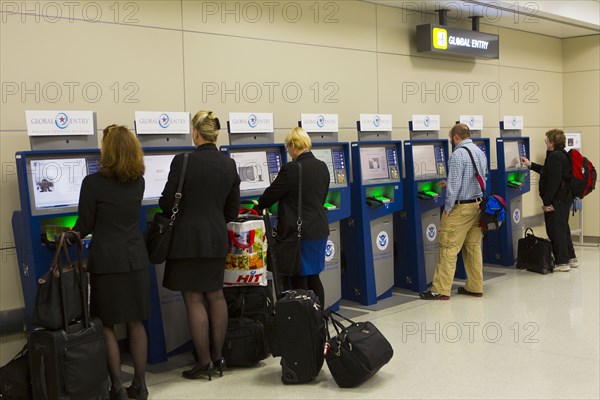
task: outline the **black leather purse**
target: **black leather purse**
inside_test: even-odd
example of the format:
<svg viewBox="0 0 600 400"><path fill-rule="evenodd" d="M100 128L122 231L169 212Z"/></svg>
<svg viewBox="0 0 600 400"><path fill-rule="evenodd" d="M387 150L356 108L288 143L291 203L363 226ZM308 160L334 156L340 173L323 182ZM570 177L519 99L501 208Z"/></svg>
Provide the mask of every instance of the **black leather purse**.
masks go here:
<svg viewBox="0 0 600 400"><path fill-rule="evenodd" d="M302 205L302 165L297 162L299 170L298 206L297 231L289 233L284 237L274 232L274 254L277 264L277 273L284 276L293 276L300 272L301 268L301 264L300 255L301 251Z"/></svg>
<svg viewBox="0 0 600 400"><path fill-rule="evenodd" d="M51 264L50 271L38 279L36 302L32 318L32 324L51 330L64 329L84 316L84 304L88 303L81 300L82 295L87 295L88 279L87 273L83 267L82 260L83 245L78 233L71 231L61 235L56 247L56 251ZM77 259L72 262L66 238L67 233L77 240ZM63 257L66 263L60 261Z"/></svg>
<svg viewBox="0 0 600 400"><path fill-rule="evenodd" d="M346 388L357 386L371 377L382 367L390 361L393 355L393 349L389 342L377 328L370 322L361 322L357 323L332 311L331 321L337 334L335 337L331 338L327 327L327 345L325 359L332 376L339 387ZM344 327L342 323L333 318L333 314L351 323L348 327Z"/></svg>
<svg viewBox="0 0 600 400"><path fill-rule="evenodd" d="M172 213L170 217L160 213L155 214L153 221L148 226L145 235L145 240L150 262L154 264L160 264L166 261L170 250L175 220L176 216L179 211L179 204L182 197L182 189L185 179L188 164L189 154L185 153L184 157L182 170L179 178L178 187L175 196L175 201L172 209Z"/></svg>

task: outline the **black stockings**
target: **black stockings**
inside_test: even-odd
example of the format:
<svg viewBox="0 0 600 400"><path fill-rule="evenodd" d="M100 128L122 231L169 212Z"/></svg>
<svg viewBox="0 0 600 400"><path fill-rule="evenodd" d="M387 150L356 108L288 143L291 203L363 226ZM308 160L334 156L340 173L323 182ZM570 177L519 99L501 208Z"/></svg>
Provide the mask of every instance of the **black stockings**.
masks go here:
<svg viewBox="0 0 600 400"><path fill-rule="evenodd" d="M145 386L145 371L147 359L147 337L145 329L141 321L134 321L126 323L127 327L130 350L132 355L134 368L134 377L133 381L138 387ZM113 325L107 325L103 327L103 334L105 338L107 355L107 364L113 390L114 391L120 390L122 386L121 369L121 362L119 348Z"/></svg>
<svg viewBox="0 0 600 400"><path fill-rule="evenodd" d="M198 363L201 365L206 365L212 360L216 360L222 357L222 350L226 334L228 317L227 306L222 289L212 292L183 292L183 296L186 307L188 323L194 345L198 355Z"/></svg>

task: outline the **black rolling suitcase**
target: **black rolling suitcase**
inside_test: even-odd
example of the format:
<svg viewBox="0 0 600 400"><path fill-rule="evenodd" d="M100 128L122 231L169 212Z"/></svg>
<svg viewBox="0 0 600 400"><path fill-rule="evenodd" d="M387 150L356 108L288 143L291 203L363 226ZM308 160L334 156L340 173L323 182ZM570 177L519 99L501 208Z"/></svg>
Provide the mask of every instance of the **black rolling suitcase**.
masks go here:
<svg viewBox="0 0 600 400"><path fill-rule="evenodd" d="M273 356L281 356L282 380L284 384L304 383L309 382L315 378L321 370L324 360L323 354L326 337L325 325L321 308L313 291L293 290L281 292L280 278L277 274L277 262L272 251L268 251L269 260L274 279L277 300L275 304L275 312L276 328L272 352ZM265 209L263 213L270 248L273 245L272 231L269 216Z"/></svg>
<svg viewBox="0 0 600 400"><path fill-rule="evenodd" d="M103 400L109 398L109 382L106 361L106 351L101 322L98 318L90 319L87 304L87 286L82 283L81 298L83 309L83 319L75 324L68 325L63 300L62 307L63 329L57 330L38 329L31 333L28 340L29 346L29 360L33 398L47 400L76 400L84 399ZM80 242L78 263L81 269L81 242ZM65 298L61 289L61 300Z"/></svg>

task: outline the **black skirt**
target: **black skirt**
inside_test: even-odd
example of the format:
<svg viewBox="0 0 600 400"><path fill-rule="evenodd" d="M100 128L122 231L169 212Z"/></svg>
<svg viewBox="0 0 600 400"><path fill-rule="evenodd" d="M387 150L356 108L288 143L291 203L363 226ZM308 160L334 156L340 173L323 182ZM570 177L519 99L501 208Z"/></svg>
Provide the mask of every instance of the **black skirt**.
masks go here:
<svg viewBox="0 0 600 400"><path fill-rule="evenodd" d="M106 274L90 273L90 280L91 291L90 296L90 314L97 317L102 321L104 325L112 325L131 321L146 320L150 315L151 304L150 297L150 277L148 267L140 270L123 273Z"/></svg>
<svg viewBox="0 0 600 400"><path fill-rule="evenodd" d="M224 272L226 258L201 258L167 259L163 280L163 286L171 290L176 291L205 292L212 292L223 288L224 276Z"/></svg>

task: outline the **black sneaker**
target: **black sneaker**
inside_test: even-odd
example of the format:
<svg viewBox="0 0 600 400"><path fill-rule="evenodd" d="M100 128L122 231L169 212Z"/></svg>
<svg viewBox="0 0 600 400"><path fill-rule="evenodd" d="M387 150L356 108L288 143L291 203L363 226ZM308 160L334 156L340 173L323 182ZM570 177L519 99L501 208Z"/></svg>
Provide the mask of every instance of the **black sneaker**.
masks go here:
<svg viewBox="0 0 600 400"><path fill-rule="evenodd" d="M468 291L463 287L459 287L458 290L458 294L467 295L474 297L482 297L483 295L483 293L472 292Z"/></svg>
<svg viewBox="0 0 600 400"><path fill-rule="evenodd" d="M420 298L424 300L449 300L450 297L442 294L432 292L431 290L428 291L419 293Z"/></svg>

